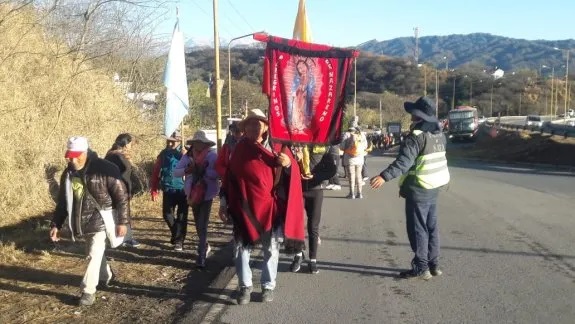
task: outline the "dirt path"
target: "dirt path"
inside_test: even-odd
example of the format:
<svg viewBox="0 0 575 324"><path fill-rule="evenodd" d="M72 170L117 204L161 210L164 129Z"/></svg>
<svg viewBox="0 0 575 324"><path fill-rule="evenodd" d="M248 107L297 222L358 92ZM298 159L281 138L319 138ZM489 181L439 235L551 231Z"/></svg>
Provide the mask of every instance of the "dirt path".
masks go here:
<svg viewBox="0 0 575 324"><path fill-rule="evenodd" d="M221 224L214 212L217 208L217 201L214 205L208 237L212 248L205 270L196 269L194 264L197 238L194 231L193 218L190 211L187 241L182 252L173 251L169 241L169 231L161 216L160 203L150 203L147 196L133 200L134 236L142 245L137 248L123 248L108 250L107 256L117 279L113 286L98 291L96 303L90 307L76 307L80 292L79 285L86 265L83 242L62 241L55 247L48 239L48 217L41 217L16 226L0 229L0 323L94 323L170 323L192 309L193 302L202 299L202 293L228 261L221 257L222 249L230 240L230 228Z"/></svg>

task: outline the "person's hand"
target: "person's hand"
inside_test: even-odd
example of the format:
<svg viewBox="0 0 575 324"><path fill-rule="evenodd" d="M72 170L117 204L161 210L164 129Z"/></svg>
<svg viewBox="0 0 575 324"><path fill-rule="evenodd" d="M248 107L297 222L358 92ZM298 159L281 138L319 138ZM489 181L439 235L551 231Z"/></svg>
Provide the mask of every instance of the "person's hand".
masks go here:
<svg viewBox="0 0 575 324"><path fill-rule="evenodd" d="M159 195L157 191L152 191L151 193L152 201L155 202L158 200L158 195Z"/></svg>
<svg viewBox="0 0 575 324"><path fill-rule="evenodd" d="M124 237L127 233L127 225L120 224L116 226L116 236L119 237Z"/></svg>
<svg viewBox="0 0 575 324"><path fill-rule="evenodd" d="M277 156L277 162L283 167L288 167L291 165L291 161L288 155L282 152L280 152Z"/></svg>
<svg viewBox="0 0 575 324"><path fill-rule="evenodd" d="M302 160L303 158L303 153L302 151L298 149L296 152L295 158L298 162Z"/></svg>
<svg viewBox="0 0 575 324"><path fill-rule="evenodd" d="M377 176L370 179L370 184L372 189L377 189L381 187L385 182L385 181L382 176Z"/></svg>
<svg viewBox="0 0 575 324"><path fill-rule="evenodd" d="M57 227L52 227L50 230L49 235L52 242L56 242L59 241L58 233L59 231Z"/></svg>

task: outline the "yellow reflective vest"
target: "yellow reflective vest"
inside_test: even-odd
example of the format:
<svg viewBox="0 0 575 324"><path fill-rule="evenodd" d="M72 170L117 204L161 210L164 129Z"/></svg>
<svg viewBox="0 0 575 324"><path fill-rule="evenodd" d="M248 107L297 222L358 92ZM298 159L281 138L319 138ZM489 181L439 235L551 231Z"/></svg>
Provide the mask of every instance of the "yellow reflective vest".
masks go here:
<svg viewBox="0 0 575 324"><path fill-rule="evenodd" d="M422 188L429 189L434 189L448 184L450 180L450 176L447 165L444 135L442 134L434 134L418 130L414 130L412 134L419 136L423 134L425 141L425 145L416 159L415 163L406 174L402 175L399 180L399 185L400 187L408 176L414 176L417 182Z"/></svg>

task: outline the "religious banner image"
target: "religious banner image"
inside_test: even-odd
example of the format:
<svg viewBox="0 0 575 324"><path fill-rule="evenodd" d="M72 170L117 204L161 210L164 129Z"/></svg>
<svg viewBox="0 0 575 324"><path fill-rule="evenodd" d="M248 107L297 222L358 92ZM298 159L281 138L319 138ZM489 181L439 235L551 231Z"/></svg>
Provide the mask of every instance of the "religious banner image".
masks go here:
<svg viewBox="0 0 575 324"><path fill-rule="evenodd" d="M286 143L334 144L340 141L342 120L345 106L345 88L349 75L351 60L356 52L342 49L274 37L270 37L266 50L263 91L268 95L269 100L270 136L273 140Z"/></svg>

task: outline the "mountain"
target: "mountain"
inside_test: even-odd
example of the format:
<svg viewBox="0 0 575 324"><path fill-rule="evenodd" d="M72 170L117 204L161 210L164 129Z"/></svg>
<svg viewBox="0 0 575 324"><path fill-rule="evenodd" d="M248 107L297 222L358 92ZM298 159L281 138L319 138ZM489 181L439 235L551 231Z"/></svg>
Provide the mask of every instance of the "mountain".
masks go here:
<svg viewBox="0 0 575 324"><path fill-rule="evenodd" d="M466 35L432 36L419 37L419 56L418 63L425 63L444 68L456 68L463 65L471 64L483 66L487 69L493 69L497 67L507 71L511 70L526 69L539 70L542 66L553 67L557 70L564 70L565 60L565 52L559 49L575 48L575 39L553 41L545 40L533 40L517 39L493 35L485 33L474 33ZM371 40L363 44L360 49L376 55L409 58L414 59L415 37L403 37L384 41ZM571 60L570 67L574 65Z"/></svg>
<svg viewBox="0 0 575 324"><path fill-rule="evenodd" d="M189 38L185 43L185 48L187 52L199 51L213 48L213 39ZM261 42L256 41L249 37L238 39L233 41L231 48L264 48L265 44ZM220 40L220 48L227 49L230 40L222 38Z"/></svg>

